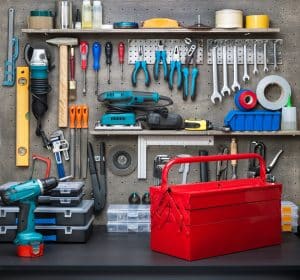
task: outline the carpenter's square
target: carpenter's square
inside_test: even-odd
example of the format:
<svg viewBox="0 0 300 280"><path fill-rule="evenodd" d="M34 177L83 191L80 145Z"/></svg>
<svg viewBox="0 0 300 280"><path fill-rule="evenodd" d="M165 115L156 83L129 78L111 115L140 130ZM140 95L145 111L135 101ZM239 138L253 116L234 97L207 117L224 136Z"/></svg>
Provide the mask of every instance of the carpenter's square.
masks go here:
<svg viewBox="0 0 300 280"><path fill-rule="evenodd" d="M82 108L80 105L76 105L76 109L75 113L76 119L75 123L76 129L76 135L75 139L76 147L76 155L75 174L75 178L81 178L81 137L82 119Z"/></svg>
<svg viewBox="0 0 300 280"><path fill-rule="evenodd" d="M70 136L70 158L71 162L70 173L74 178L75 176L75 170L76 152L75 133L75 125L76 111L76 107L75 105L71 105L69 108L69 118Z"/></svg>
<svg viewBox="0 0 300 280"><path fill-rule="evenodd" d="M81 135L82 139L81 144L81 177L85 179L87 175L87 152L88 132L88 123L89 109L87 105L82 105L81 109L82 111L82 131Z"/></svg>
<svg viewBox="0 0 300 280"><path fill-rule="evenodd" d="M65 159L65 160L69 160L69 156L68 152L69 148L69 144L67 140L64 137L64 135L62 130L58 130L54 132L53 132L50 137L50 142L52 147L52 151L54 154L57 167L58 175L59 178L63 178L66 177L62 159L61 154L62 151Z"/></svg>
<svg viewBox="0 0 300 280"><path fill-rule="evenodd" d="M4 80L2 84L3 86L7 86L11 87L14 86L15 82L16 70L16 61L18 57L19 53L19 42L17 37L14 37L14 19L15 11L13 8L9 8L8 11L8 26L7 37L8 35L7 42L7 58L5 62L4 71Z"/></svg>

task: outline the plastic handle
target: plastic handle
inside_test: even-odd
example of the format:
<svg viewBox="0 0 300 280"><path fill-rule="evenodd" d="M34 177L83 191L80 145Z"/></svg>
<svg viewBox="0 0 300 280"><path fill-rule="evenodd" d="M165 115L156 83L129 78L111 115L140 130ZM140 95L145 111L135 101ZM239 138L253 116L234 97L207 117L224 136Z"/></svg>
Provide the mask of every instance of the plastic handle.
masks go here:
<svg viewBox="0 0 300 280"><path fill-rule="evenodd" d="M173 88L173 82L175 71L176 66L176 62L175 61L171 61L170 66L169 81L169 89L172 90Z"/></svg>
<svg viewBox="0 0 300 280"><path fill-rule="evenodd" d="M189 69L186 67L185 67L182 72L183 74L183 81L184 85L183 94L183 99L186 100L187 100L189 88Z"/></svg>
<svg viewBox="0 0 300 280"><path fill-rule="evenodd" d="M155 62L153 70L153 76L156 81L158 80L159 76L159 72L160 56L160 51L155 51Z"/></svg>
<svg viewBox="0 0 300 280"><path fill-rule="evenodd" d="M149 72L148 70L146 61L142 61L142 66L145 76L145 85L147 88L150 84L150 77Z"/></svg>
<svg viewBox="0 0 300 280"><path fill-rule="evenodd" d="M105 47L105 48L106 64L109 65L113 64L112 63L112 58L113 46L111 42L106 42Z"/></svg>
<svg viewBox="0 0 300 280"><path fill-rule="evenodd" d="M120 42L118 45L118 52L119 62L120 64L124 64L125 47L125 46L124 42Z"/></svg>
<svg viewBox="0 0 300 280"><path fill-rule="evenodd" d="M88 42L84 41L81 41L80 43L80 47L81 63L81 68L82 70L86 70L87 68L88 52Z"/></svg>
<svg viewBox="0 0 300 280"><path fill-rule="evenodd" d="M216 161L220 161L237 160L250 159L254 158L259 160L259 163L261 168L260 172L260 176L261 180L265 181L266 177L266 168L264 159L259 155L254 153L245 153L247 154L225 155L218 155L198 156L194 157L176 158L170 160L164 167L162 171L162 180L161 187L167 189L168 187L168 174L171 167L176 164L188 163L205 162Z"/></svg>
<svg viewBox="0 0 300 280"><path fill-rule="evenodd" d="M179 61L176 62L177 74L177 88L180 90L182 86L182 71L181 62Z"/></svg>
<svg viewBox="0 0 300 280"><path fill-rule="evenodd" d="M71 105L69 108L69 119L70 117L69 123L69 127L72 129L76 128L75 127L76 110L76 106L75 105Z"/></svg>
<svg viewBox="0 0 300 280"><path fill-rule="evenodd" d="M140 66L140 61L136 61L135 64L134 70L133 70L131 79L132 83L132 84L135 88L137 84L137 76Z"/></svg>
<svg viewBox="0 0 300 280"><path fill-rule="evenodd" d="M164 75L164 79L167 80L168 80L168 70L167 59L167 55L166 51L162 51L161 54L163 66Z"/></svg>
<svg viewBox="0 0 300 280"><path fill-rule="evenodd" d="M78 129L82 128L82 123L81 125L82 119L82 107L79 105L77 105L76 108L76 128Z"/></svg>
<svg viewBox="0 0 300 280"><path fill-rule="evenodd" d="M100 60L102 48L101 49L101 44L98 42L94 42L92 47L93 59L93 68L95 71L99 71L100 67Z"/></svg>
<svg viewBox="0 0 300 280"><path fill-rule="evenodd" d="M89 112L88 107L87 105L83 105L82 108L82 128L88 128L88 120Z"/></svg>
<svg viewBox="0 0 300 280"><path fill-rule="evenodd" d="M196 97L196 89L197 79L199 71L197 68L193 68L192 73L192 81L190 94L191 96L191 100L194 101Z"/></svg>

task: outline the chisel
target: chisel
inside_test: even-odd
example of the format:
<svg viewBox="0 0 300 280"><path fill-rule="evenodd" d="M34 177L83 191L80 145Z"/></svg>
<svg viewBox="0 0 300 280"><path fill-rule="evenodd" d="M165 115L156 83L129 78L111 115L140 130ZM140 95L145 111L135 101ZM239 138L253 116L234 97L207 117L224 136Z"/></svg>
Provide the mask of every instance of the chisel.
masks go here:
<svg viewBox="0 0 300 280"><path fill-rule="evenodd" d="M232 138L231 143L230 150L230 154L232 155L236 155L237 153L237 143L235 138ZM232 172L232 179L237 179L237 160L231 160Z"/></svg>
<svg viewBox="0 0 300 280"><path fill-rule="evenodd" d="M81 178L81 157L81 133L82 123L81 125L82 119L82 109L80 105L77 105L76 108L76 137L75 141L76 145L76 157L75 174L75 178Z"/></svg>
<svg viewBox="0 0 300 280"><path fill-rule="evenodd" d="M87 175L87 150L88 132L88 119L89 113L88 106L86 105L82 105L82 131L81 135L82 139L81 148L81 177L85 179Z"/></svg>
<svg viewBox="0 0 300 280"><path fill-rule="evenodd" d="M74 178L75 174L75 163L76 157L75 159L76 152L75 145L76 147L75 138L75 125L76 111L76 107L75 105L71 105L69 108L69 118L70 136L70 154L71 162L70 173Z"/></svg>

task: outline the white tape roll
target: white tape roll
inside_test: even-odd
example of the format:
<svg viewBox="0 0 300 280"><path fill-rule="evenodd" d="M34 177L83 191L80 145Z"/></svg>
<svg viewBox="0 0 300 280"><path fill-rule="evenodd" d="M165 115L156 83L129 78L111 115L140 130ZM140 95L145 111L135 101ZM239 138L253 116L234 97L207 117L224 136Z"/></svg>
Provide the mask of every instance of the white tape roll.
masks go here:
<svg viewBox="0 0 300 280"><path fill-rule="evenodd" d="M287 80L280 76L276 75L271 75L264 78L258 83L256 92L258 101L265 109L272 110L278 110L282 108L286 105L291 94L291 88ZM275 101L271 101L266 98L265 93L265 89L271 85L276 85L280 87L281 91L280 97Z"/></svg>
<svg viewBox="0 0 300 280"><path fill-rule="evenodd" d="M225 9L223 10L216 11L215 18L215 27L218 28L243 28L243 12L240 10Z"/></svg>

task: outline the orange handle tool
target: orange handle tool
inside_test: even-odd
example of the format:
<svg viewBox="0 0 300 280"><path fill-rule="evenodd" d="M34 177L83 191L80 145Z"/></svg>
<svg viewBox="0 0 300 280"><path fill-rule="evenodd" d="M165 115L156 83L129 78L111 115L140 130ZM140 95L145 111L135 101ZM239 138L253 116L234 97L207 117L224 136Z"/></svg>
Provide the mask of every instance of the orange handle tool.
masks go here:
<svg viewBox="0 0 300 280"><path fill-rule="evenodd" d="M88 106L84 104L84 106L83 104L81 108L82 110L82 128L88 128L88 124L89 110Z"/></svg>
<svg viewBox="0 0 300 280"><path fill-rule="evenodd" d="M76 128L78 129L82 128L82 109L81 105L77 105L76 108Z"/></svg>
<svg viewBox="0 0 300 280"><path fill-rule="evenodd" d="M75 105L71 105L69 108L69 127L72 129L76 128L75 127L76 111L76 107Z"/></svg>

